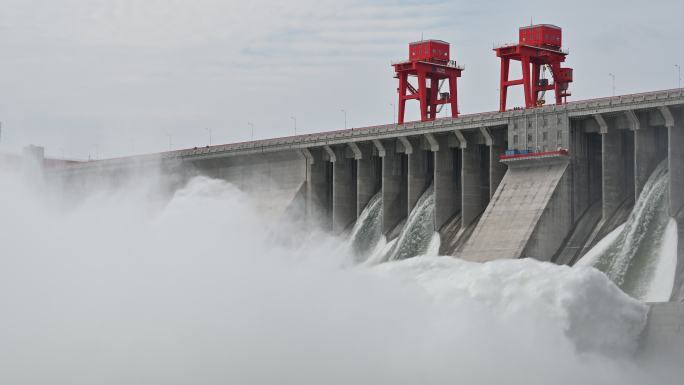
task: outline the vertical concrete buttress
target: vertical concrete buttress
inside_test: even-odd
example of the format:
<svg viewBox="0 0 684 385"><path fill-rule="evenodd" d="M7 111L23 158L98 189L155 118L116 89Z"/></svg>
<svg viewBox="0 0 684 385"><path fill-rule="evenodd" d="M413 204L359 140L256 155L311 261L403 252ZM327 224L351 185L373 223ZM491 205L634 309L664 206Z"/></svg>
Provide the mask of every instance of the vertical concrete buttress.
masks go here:
<svg viewBox="0 0 684 385"><path fill-rule="evenodd" d="M489 163L490 168L489 173L489 181L490 185L489 190L489 196L490 200L494 195L506 172L507 167L504 163L500 162L500 156L505 153L507 147L505 139L507 135L505 130L498 130L494 131L490 131L491 139L491 145L489 145L489 154L490 158Z"/></svg>
<svg viewBox="0 0 684 385"><path fill-rule="evenodd" d="M438 151L434 151L434 171L435 229L439 230L447 221L461 210L461 195L459 189L460 170L457 163L458 150L449 147L448 138L446 135L435 136L438 144Z"/></svg>
<svg viewBox="0 0 684 385"><path fill-rule="evenodd" d="M652 161L656 147L654 132L641 124L641 122L635 112L630 110L626 112L630 122L634 137L634 169L635 201L637 200L648 178L655 167Z"/></svg>
<svg viewBox="0 0 684 385"><path fill-rule="evenodd" d="M601 115L595 115L595 119L599 125L602 142L601 145L602 161L602 216L604 220L608 220L615 212L626 197L628 191L625 187L625 183L626 174L624 164L624 159L626 155L623 151L625 147L623 142L624 138L623 132L613 127L609 128L607 123Z"/></svg>
<svg viewBox="0 0 684 385"><path fill-rule="evenodd" d="M675 109L665 106L659 108L664 119L665 125L668 132L668 160L669 182L669 209L670 215L677 220L678 229L677 264L675 276L675 281L671 300L679 302L684 301L684 240L684 197L684 145L684 109Z"/></svg>
<svg viewBox="0 0 684 385"><path fill-rule="evenodd" d="M670 181L669 185L670 215L678 219L682 219L682 210L684 207L684 109L675 110L667 107L662 107L661 110L665 118L666 127L668 130L668 165Z"/></svg>
<svg viewBox="0 0 684 385"><path fill-rule="evenodd" d="M341 146L337 146L333 149L335 157L330 159L333 163L333 192L332 196L333 200L332 211L332 227L333 233L341 233L355 221L356 217L357 207L356 184L356 168L355 159L346 157L345 154L345 147Z"/></svg>
<svg viewBox="0 0 684 385"><path fill-rule="evenodd" d="M357 201L356 212L358 217L365 208L372 197L379 191L381 184L381 171L377 166L377 157L373 156L372 145L371 143L358 144L358 149L360 152L360 157L357 161Z"/></svg>
<svg viewBox="0 0 684 385"><path fill-rule="evenodd" d="M402 138L403 147L408 158L407 202L407 213L411 212L422 194L429 185L432 176L428 174L428 156L433 155L421 148L420 139L412 138Z"/></svg>
<svg viewBox="0 0 684 385"><path fill-rule="evenodd" d="M329 199L330 195L329 188L329 179L332 177L329 174L329 163L325 160L323 155L324 151L322 148L312 148L305 151L305 156L307 164L307 190L306 209L308 221L312 224L326 230L331 230L331 226L329 208L330 204Z"/></svg>
<svg viewBox="0 0 684 385"><path fill-rule="evenodd" d="M627 111L627 115L634 129L634 170L635 202L642 191L649 177L658 165L667 155L667 131L661 127L649 127L647 120L644 115L638 115L632 111Z"/></svg>
<svg viewBox="0 0 684 385"><path fill-rule="evenodd" d="M386 234L392 230L400 221L406 217L407 198L406 191L406 179L404 173L404 168L402 154L396 153L396 140L388 140L380 142L384 148L385 155L382 159L382 193L383 205L382 228L383 233Z"/></svg>
<svg viewBox="0 0 684 385"><path fill-rule="evenodd" d="M478 144L477 133L464 133L467 144L461 151L462 163L462 171L461 175L462 179L462 229L471 224L484 210L489 200L489 152L486 146Z"/></svg>

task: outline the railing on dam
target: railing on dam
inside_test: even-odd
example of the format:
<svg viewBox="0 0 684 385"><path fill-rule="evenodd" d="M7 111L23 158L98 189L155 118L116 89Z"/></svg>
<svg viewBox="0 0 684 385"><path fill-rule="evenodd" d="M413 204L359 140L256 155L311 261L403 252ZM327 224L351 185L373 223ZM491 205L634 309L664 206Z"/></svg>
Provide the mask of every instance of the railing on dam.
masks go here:
<svg viewBox="0 0 684 385"><path fill-rule="evenodd" d="M533 152L518 153L512 154L503 154L498 157L502 161L511 161L527 159L536 159L553 157L566 156L570 155L568 149L562 149L555 151Z"/></svg>
<svg viewBox="0 0 684 385"><path fill-rule="evenodd" d="M551 105L537 108L509 110L504 112L495 111L461 115L457 118L442 118L427 122L414 121L403 124L389 124L290 136L212 146L191 148L152 154L102 160L62 166L62 168L81 168L111 166L132 162L158 161L171 158L190 159L203 159L228 156L306 148L390 138L404 136L488 127L506 126L510 118L523 116L565 112L570 118L595 114L679 104L684 104L684 88L666 90L576 101L561 105Z"/></svg>

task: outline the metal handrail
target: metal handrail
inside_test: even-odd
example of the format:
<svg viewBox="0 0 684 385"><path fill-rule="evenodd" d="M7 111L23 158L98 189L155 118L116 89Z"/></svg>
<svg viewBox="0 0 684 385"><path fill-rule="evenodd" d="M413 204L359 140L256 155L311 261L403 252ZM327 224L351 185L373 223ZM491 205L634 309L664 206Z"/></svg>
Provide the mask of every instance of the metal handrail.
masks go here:
<svg viewBox="0 0 684 385"><path fill-rule="evenodd" d="M444 63L438 62L434 62L427 60L420 60L415 62L420 62L433 64L442 65L447 67L452 68L463 70L465 69L465 65L460 65L454 60L450 60ZM390 62L392 66L393 65L409 63L412 61L408 59L404 59L402 60L395 60Z"/></svg>
<svg viewBox="0 0 684 385"><path fill-rule="evenodd" d="M524 44L512 42L507 42L509 43L493 43L493 49L512 47L520 45L526 46L534 48L542 49L556 52L556 51L567 55L570 54L570 50L566 48L561 48L560 46L557 50L553 50L548 48L540 47L528 44Z"/></svg>

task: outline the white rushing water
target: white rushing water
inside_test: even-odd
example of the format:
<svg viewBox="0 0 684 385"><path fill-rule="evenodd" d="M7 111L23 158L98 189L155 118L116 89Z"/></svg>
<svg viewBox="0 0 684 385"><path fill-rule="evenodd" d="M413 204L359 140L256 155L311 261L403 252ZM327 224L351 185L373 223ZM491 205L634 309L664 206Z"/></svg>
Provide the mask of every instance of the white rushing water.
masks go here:
<svg viewBox="0 0 684 385"><path fill-rule="evenodd" d="M439 252L440 240L439 235L434 229L434 190L431 184L418 200L415 206L409 215L398 237L388 242L386 238L382 233L382 202L380 191L372 198L355 223L350 236L350 246L356 260L360 262L365 261L367 265L371 265L388 261L405 259L421 255L426 256L436 256Z"/></svg>
<svg viewBox="0 0 684 385"><path fill-rule="evenodd" d="M351 250L354 255L354 259L358 262L362 262L370 258L382 250L387 241L382 233L382 212L383 208L381 192L377 192L370 200L366 207L358 217L351 232L350 238Z"/></svg>
<svg viewBox="0 0 684 385"><path fill-rule="evenodd" d="M421 196L412 211L410 212L405 224L398 237L395 245L389 252L385 259L391 261L405 259L421 255L436 256L439 249L439 235L434 229L434 189L432 183Z"/></svg>
<svg viewBox="0 0 684 385"><path fill-rule="evenodd" d="M626 223L615 230L603 239L577 263L582 266L593 266L602 271L624 291L637 299L650 302L662 302L670 299L675 279L677 254L677 226L675 221L669 217L667 205L668 179L667 163L663 162L656 169L646 183Z"/></svg>
<svg viewBox="0 0 684 385"><path fill-rule="evenodd" d="M306 230L254 210L249 197L224 182L198 177L169 198L159 194L149 175L115 189L96 189L77 199L50 186L28 186L12 175L1 175L0 202L0 384L106 384L269 384L497 384L665 384L631 358L646 317L646 306L623 293L601 273L590 267L571 268L530 260L500 261L484 264L468 263L448 257L418 257L371 266L348 267L347 241Z"/></svg>

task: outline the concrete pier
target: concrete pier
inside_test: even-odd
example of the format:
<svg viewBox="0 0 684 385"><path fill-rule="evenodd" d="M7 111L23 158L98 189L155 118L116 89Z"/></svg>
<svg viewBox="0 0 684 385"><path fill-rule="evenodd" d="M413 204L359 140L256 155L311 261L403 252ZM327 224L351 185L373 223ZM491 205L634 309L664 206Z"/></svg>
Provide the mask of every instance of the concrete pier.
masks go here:
<svg viewBox="0 0 684 385"><path fill-rule="evenodd" d="M414 138L406 138L400 137L404 150L408 160L407 200L407 213L411 212L422 194L429 186L432 181L432 171L431 167L432 161L432 153L422 149L420 137Z"/></svg>
<svg viewBox="0 0 684 385"><path fill-rule="evenodd" d="M668 131L668 165L670 176L669 196L670 202L670 215L674 217L681 217L684 206L684 108L675 109L667 107L662 107L661 110L665 116L665 124Z"/></svg>
<svg viewBox="0 0 684 385"><path fill-rule="evenodd" d="M567 167L556 184L555 189L543 190L538 191L539 195L544 197L550 192L552 192L546 203L539 219L530 235L521 256L529 258L533 258L544 261L550 261L563 244L567 237L571 232L575 223L575 219L572 214L572 201L571 197L573 188L571 175ZM541 188L542 184L535 187Z"/></svg>
<svg viewBox="0 0 684 385"><path fill-rule="evenodd" d="M678 259L675 284L671 300L684 302L684 108L679 108L661 107L660 111L663 117L665 127L668 131L668 154L669 184L669 207L670 215L677 220L678 228Z"/></svg>
<svg viewBox="0 0 684 385"><path fill-rule="evenodd" d="M381 163L381 158L374 155L373 147L373 143L363 143L358 145L360 157L356 160L357 168L357 204L356 211L358 217L367 205L370 200L381 188L381 178L382 174Z"/></svg>
<svg viewBox="0 0 684 385"><path fill-rule="evenodd" d="M633 174L634 164L634 141L631 132L611 126L609 129L604 119L600 115L596 117L601 123L601 142L602 146L601 151L602 157L601 161L602 177L602 213L604 220L608 220L615 212L625 199L631 199L634 195L634 179Z"/></svg>
<svg viewBox="0 0 684 385"><path fill-rule="evenodd" d="M461 211L461 200L462 198L460 189L461 183L460 149L450 147L449 138L447 135L435 136L438 144L438 151L434 152L434 187L435 209L435 229L438 230L452 217Z"/></svg>
<svg viewBox="0 0 684 385"><path fill-rule="evenodd" d="M507 170L507 166L502 162L500 162L500 156L505 153L507 146L507 134L505 130L488 130L483 128L480 130L485 130L490 136L487 143L489 150L489 164L490 168L489 175L489 190L490 200L494 195Z"/></svg>
<svg viewBox="0 0 684 385"><path fill-rule="evenodd" d="M552 255L541 255L539 251L552 248L547 244L540 243L543 237L534 235L537 229L543 230L539 223L544 219L566 209L558 200L567 199L566 193L558 193L558 187L568 167L569 161L566 157L547 158L513 161L509 162L509 168L494 196L465 246L460 257L467 260L483 262L498 259L513 259L527 256L526 251L534 254L528 256L549 259ZM555 244L558 238L555 234L550 244ZM536 244L528 245L531 239L537 239ZM569 202L564 203L569 207Z"/></svg>
<svg viewBox="0 0 684 385"><path fill-rule="evenodd" d="M483 212L486 207L490 197L489 192L489 174L490 170L489 165L490 155L489 150L486 145L478 144L482 141L478 138L479 133L466 133L464 135L466 142L466 147L461 149L462 163L462 227L468 226Z"/></svg>
<svg viewBox="0 0 684 385"><path fill-rule="evenodd" d="M332 214L332 167L328 161L324 160L323 149L312 149L305 152L308 153L307 160L307 215L312 223L317 223L322 229L332 230L332 224L331 220Z"/></svg>
<svg viewBox="0 0 684 385"><path fill-rule="evenodd" d="M397 224L407 216L407 160L405 154L397 153L397 149L396 140L388 140L380 142L384 148L385 155L382 159L382 190L383 208L382 230L385 235L397 226Z"/></svg>
<svg viewBox="0 0 684 385"><path fill-rule="evenodd" d="M355 159L346 157L346 150L344 146L337 146L333 148L334 155L330 160L333 165L333 191L332 196L333 200L332 207L332 229L333 233L341 233L346 229L355 221L357 212L356 179L356 163Z"/></svg>
<svg viewBox="0 0 684 385"><path fill-rule="evenodd" d="M667 157L667 130L662 127L648 127L644 114L634 115L631 119L638 119L634 121L639 123L634 131L634 177L635 189L634 187L635 200L638 198L649 177L661 161ZM628 116L633 116L629 113Z"/></svg>

